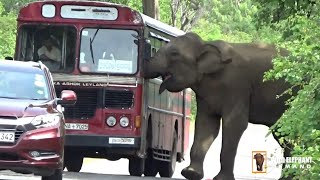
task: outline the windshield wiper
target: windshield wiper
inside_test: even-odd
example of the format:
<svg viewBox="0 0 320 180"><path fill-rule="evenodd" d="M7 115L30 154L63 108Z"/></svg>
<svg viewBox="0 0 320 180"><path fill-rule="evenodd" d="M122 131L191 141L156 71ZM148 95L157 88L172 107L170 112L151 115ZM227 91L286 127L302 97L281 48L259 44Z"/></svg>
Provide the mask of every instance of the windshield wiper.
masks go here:
<svg viewBox="0 0 320 180"><path fill-rule="evenodd" d="M93 35L92 40L90 36L90 50L93 63L94 65L95 59L94 61L94 56L93 51L92 44L100 28L98 27L96 30L95 34Z"/></svg>
<svg viewBox="0 0 320 180"><path fill-rule="evenodd" d="M0 98L11 99L19 99L21 98L13 97L0 96Z"/></svg>
<svg viewBox="0 0 320 180"><path fill-rule="evenodd" d="M30 100L48 100L45 98L30 98Z"/></svg>
<svg viewBox="0 0 320 180"><path fill-rule="evenodd" d="M48 99L40 98L28 98L16 97L12 97L0 96L0 98L11 99L16 99L29 100L46 100Z"/></svg>
<svg viewBox="0 0 320 180"><path fill-rule="evenodd" d="M49 100L40 104L29 104L27 107L26 105L26 109L25 107L23 114L30 106L31 108L34 107L47 108L51 105L48 103L52 103L49 101L55 101L53 100Z"/></svg>

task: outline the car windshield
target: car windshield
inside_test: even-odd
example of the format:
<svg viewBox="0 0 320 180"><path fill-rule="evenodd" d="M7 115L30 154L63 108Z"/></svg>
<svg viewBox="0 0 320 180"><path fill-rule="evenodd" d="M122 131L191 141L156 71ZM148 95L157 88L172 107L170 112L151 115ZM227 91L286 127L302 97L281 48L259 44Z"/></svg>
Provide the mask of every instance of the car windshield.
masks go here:
<svg viewBox="0 0 320 180"><path fill-rule="evenodd" d="M86 28L82 30L81 40L80 59L79 67L82 72L106 73L123 74L134 74L137 70L138 48L136 42L137 32L133 30L106 29L105 29Z"/></svg>
<svg viewBox="0 0 320 180"><path fill-rule="evenodd" d="M41 100L45 100L49 98L49 93L47 84L45 78L43 74L37 73L11 71L1 70L0 68L0 98L19 99L28 99Z"/></svg>

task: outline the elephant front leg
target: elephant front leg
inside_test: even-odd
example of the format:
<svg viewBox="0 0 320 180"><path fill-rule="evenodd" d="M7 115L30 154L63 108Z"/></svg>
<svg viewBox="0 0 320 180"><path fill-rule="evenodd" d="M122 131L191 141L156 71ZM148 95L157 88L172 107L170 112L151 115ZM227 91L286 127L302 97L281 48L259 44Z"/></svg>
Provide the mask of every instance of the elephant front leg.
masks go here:
<svg viewBox="0 0 320 180"><path fill-rule="evenodd" d="M216 180L234 180L234 172L233 174L235 157L237 152L238 144L243 133L246 129L248 125L248 118L247 111L239 109L235 109L235 110L229 113L225 116L223 117L222 122L222 147L220 157L221 169L217 176L213 179Z"/></svg>
<svg viewBox="0 0 320 180"><path fill-rule="evenodd" d="M186 179L193 180L200 180L202 179L204 175L203 170L203 162L206 154L212 143L217 136L219 132L220 125L220 121L221 117L219 116L209 116L207 112L200 111L204 109L198 107L198 110L195 125L195 132L194 141L191 150L190 155L190 159L191 161L189 166L183 169L181 173Z"/></svg>

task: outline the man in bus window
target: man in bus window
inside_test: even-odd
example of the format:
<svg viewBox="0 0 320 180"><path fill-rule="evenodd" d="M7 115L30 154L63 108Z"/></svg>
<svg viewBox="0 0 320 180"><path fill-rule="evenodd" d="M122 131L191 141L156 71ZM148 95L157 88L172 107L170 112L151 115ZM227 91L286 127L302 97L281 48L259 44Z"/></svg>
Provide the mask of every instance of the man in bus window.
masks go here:
<svg viewBox="0 0 320 180"><path fill-rule="evenodd" d="M61 60L61 52L54 44L54 43L53 39L49 37L49 38L44 41L42 47L38 49L38 53L39 59L45 63L49 68L51 71L52 69L56 70L60 68Z"/></svg>

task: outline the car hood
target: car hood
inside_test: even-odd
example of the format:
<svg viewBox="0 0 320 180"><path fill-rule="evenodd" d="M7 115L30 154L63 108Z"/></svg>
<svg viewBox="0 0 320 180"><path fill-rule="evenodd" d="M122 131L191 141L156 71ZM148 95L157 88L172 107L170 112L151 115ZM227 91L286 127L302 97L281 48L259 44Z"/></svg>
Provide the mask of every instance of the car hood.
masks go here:
<svg viewBox="0 0 320 180"><path fill-rule="evenodd" d="M0 118L1 116L12 117L18 117L16 118L23 117L28 117L40 115L48 114L51 109L52 112L53 106L53 101L45 100L32 100L12 99L0 98ZM42 107L38 107L40 105L44 105ZM30 106L30 104L34 105L34 106ZM33 107L36 106L38 106L37 107Z"/></svg>

